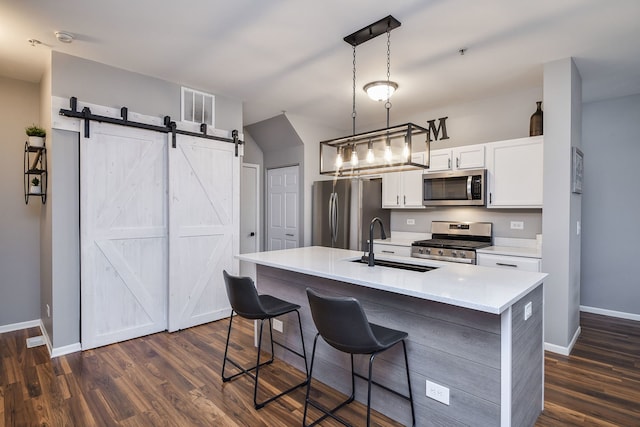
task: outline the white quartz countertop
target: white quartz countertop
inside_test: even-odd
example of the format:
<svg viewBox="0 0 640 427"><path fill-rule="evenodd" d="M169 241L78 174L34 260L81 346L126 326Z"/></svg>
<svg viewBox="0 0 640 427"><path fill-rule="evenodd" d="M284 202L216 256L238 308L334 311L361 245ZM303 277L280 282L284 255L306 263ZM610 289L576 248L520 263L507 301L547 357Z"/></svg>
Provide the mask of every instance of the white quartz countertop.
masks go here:
<svg viewBox="0 0 640 427"><path fill-rule="evenodd" d="M516 256L534 258L542 258L541 253L541 249L537 247L522 247L500 246L492 246L487 248L477 249L476 252L481 253L499 255Z"/></svg>
<svg viewBox="0 0 640 427"><path fill-rule="evenodd" d="M324 278L341 281L371 288L453 305L495 314L501 313L543 282L546 274L444 262L389 256L376 256L376 259L385 259L393 261L439 267L426 273L379 266L372 267L350 261L362 257L362 252L313 246L300 248L237 255L240 260Z"/></svg>

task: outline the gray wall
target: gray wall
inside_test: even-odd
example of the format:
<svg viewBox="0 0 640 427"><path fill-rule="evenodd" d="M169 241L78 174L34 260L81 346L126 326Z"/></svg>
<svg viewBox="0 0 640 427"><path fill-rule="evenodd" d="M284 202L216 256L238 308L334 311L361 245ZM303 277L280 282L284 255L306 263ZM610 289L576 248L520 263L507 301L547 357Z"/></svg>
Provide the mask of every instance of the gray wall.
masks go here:
<svg viewBox="0 0 640 427"><path fill-rule="evenodd" d="M510 238L535 239L537 234L542 234L542 214L541 209L494 209L467 207L439 207L420 210L393 210L391 216L391 231L395 231L427 233L431 231L431 222L435 220L471 221L476 222L493 222L493 237ZM510 230L510 221L524 221L524 230ZM406 225L407 219L415 219L415 225Z"/></svg>
<svg viewBox="0 0 640 427"><path fill-rule="evenodd" d="M640 315L640 264L637 259L637 242L640 237L640 193L638 189L638 160L640 156L640 144L638 138L640 134L640 94L631 96L586 104L583 107L583 149L584 155L583 230L581 271L582 283L581 305Z"/></svg>
<svg viewBox="0 0 640 427"><path fill-rule="evenodd" d="M53 95L68 98L75 96L78 100L114 108L128 107L129 111L152 116L161 117L168 115L175 121L180 121L181 83L174 83L58 52L52 52L53 79L52 83ZM215 128L225 130L242 129L242 102L217 95L215 95ZM207 88L192 88L199 90L210 92Z"/></svg>
<svg viewBox="0 0 640 427"><path fill-rule="evenodd" d="M577 223L580 219L580 208L581 196L571 193L571 147L580 145L581 109L581 78L571 57L544 64L544 102L545 108L544 131L545 136L543 189L544 193L542 263L542 270L550 275L545 282L545 342L565 349L569 346L579 327L579 306L580 278L579 272L580 238L576 234Z"/></svg>
<svg viewBox="0 0 640 427"><path fill-rule="evenodd" d="M39 197L32 197L28 205L24 203L23 165L24 143L26 139L24 128L32 124L40 124L39 93L39 85L6 78L0 76L0 91L2 95L0 105L0 197L2 201L0 207L0 327L17 323L39 319L40 282L40 249L39 224L42 205Z"/></svg>

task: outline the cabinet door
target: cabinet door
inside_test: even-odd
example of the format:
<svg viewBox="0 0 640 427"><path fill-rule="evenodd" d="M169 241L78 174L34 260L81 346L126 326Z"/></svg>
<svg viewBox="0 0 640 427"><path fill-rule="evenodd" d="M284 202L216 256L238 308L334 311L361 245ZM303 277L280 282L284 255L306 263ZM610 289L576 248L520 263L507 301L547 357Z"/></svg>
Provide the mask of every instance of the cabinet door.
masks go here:
<svg viewBox="0 0 640 427"><path fill-rule="evenodd" d="M485 145L472 145L468 146L457 147L453 149L454 167L456 169L462 169L485 168Z"/></svg>
<svg viewBox="0 0 640 427"><path fill-rule="evenodd" d="M382 174L382 208L396 208L401 206L402 176L403 172L394 172Z"/></svg>
<svg viewBox="0 0 640 427"><path fill-rule="evenodd" d="M542 208L543 202L543 136L529 138L525 138L489 144L488 167L488 196L489 200L488 207Z"/></svg>
<svg viewBox="0 0 640 427"><path fill-rule="evenodd" d="M532 258L512 256L477 253L477 257L478 265L483 266L527 271L534 272L540 272L541 260L537 258Z"/></svg>
<svg viewBox="0 0 640 427"><path fill-rule="evenodd" d="M417 170L415 171L403 172L403 196L400 202L406 208L424 208L423 203L423 196L422 192L423 180L423 170Z"/></svg>
<svg viewBox="0 0 640 427"><path fill-rule="evenodd" d="M451 170L452 166L452 151L449 149L441 149L439 150L432 150L430 153L430 166L427 172L433 172L440 171Z"/></svg>
<svg viewBox="0 0 640 427"><path fill-rule="evenodd" d="M412 256L411 255L411 246L391 245L375 243L374 247L374 253L381 256L388 255L408 257Z"/></svg>

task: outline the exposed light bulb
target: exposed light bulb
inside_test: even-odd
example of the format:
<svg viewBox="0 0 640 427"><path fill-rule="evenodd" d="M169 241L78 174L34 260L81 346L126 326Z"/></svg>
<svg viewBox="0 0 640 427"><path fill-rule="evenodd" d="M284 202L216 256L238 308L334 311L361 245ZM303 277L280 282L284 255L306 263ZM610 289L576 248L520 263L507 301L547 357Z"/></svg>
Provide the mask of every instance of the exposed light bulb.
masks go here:
<svg viewBox="0 0 640 427"><path fill-rule="evenodd" d="M388 141L387 144L385 147L384 158L386 162L391 162L392 158L392 153L391 149L390 144Z"/></svg>
<svg viewBox="0 0 640 427"><path fill-rule="evenodd" d="M403 156L405 160L408 160L410 156L410 152L408 143L405 143L404 145L403 152Z"/></svg>
<svg viewBox="0 0 640 427"><path fill-rule="evenodd" d="M340 148L338 148L338 152L335 163L336 168L339 169L341 168L343 164L342 149Z"/></svg>
<svg viewBox="0 0 640 427"><path fill-rule="evenodd" d="M354 167L358 165L359 161L357 154L356 147L354 144L351 155L351 163L352 167Z"/></svg>
<svg viewBox="0 0 640 427"><path fill-rule="evenodd" d="M369 148L367 152L366 161L371 164L372 163L375 161L374 153L372 148Z"/></svg>

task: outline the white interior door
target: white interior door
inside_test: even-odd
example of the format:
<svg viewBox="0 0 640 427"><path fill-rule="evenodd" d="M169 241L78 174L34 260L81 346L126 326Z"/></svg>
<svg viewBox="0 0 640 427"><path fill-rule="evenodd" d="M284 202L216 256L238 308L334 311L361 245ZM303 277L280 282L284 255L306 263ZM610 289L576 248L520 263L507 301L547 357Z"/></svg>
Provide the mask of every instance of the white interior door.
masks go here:
<svg viewBox="0 0 640 427"><path fill-rule="evenodd" d="M234 145L228 143L177 134L177 148L169 148L169 240L169 332L220 319L229 315L230 308L222 274L223 268L237 275L239 262L233 257L238 253L239 224L240 220L239 205L239 158L234 156Z"/></svg>
<svg viewBox="0 0 640 427"><path fill-rule="evenodd" d="M268 203L268 208L267 212L268 218L268 250L273 250L293 248L298 247L299 228L298 221L298 199L299 185L298 166L291 166L281 168L269 169L267 175L268 187L267 191Z"/></svg>
<svg viewBox="0 0 640 427"><path fill-rule="evenodd" d="M166 156L167 134L103 123L91 122L91 138L81 138L80 198L81 238L81 286L82 348L88 349L164 330L167 325L167 259Z"/></svg>
<svg viewBox="0 0 640 427"><path fill-rule="evenodd" d="M241 188L240 194L241 196L240 206L241 204L240 243L240 253L249 253L258 252L260 245L259 214L259 188L260 183L259 176L260 166L256 164L243 163L242 167Z"/></svg>

